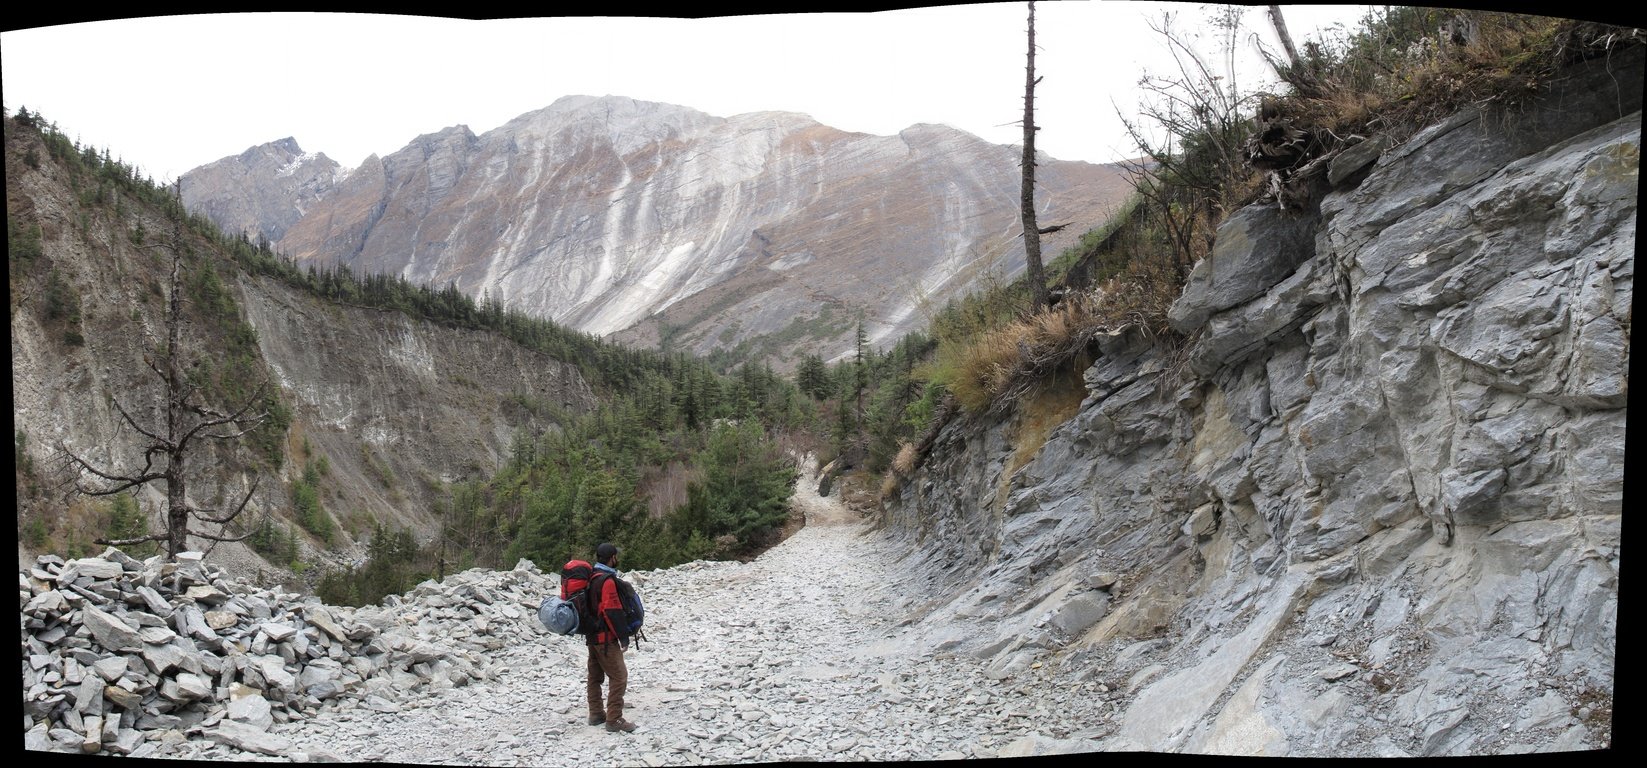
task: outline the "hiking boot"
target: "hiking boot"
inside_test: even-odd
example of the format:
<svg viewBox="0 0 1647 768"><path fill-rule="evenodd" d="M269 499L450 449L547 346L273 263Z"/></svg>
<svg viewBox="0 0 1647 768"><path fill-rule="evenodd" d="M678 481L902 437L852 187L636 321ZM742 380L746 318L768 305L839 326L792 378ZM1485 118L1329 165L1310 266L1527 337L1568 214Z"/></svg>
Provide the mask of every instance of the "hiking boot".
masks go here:
<svg viewBox="0 0 1647 768"><path fill-rule="evenodd" d="M606 721L604 714L591 714L588 719L588 724L592 726L604 724Z"/></svg>
<svg viewBox="0 0 1647 768"><path fill-rule="evenodd" d="M621 717L616 720L605 723L606 730L610 732L632 732L638 729L637 725Z"/></svg>

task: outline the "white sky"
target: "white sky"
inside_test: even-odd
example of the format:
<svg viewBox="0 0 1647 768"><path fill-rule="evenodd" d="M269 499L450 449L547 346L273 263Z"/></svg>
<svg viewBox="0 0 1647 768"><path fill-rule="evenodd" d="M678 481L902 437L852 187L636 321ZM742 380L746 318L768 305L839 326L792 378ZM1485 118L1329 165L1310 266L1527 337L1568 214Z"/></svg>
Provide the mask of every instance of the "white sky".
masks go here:
<svg viewBox="0 0 1647 768"><path fill-rule="evenodd" d="M610 17L472 20L358 14L270 13L173 16L80 23L0 32L0 72L6 109L39 111L71 137L114 154L160 181L256 145L291 136L308 152L322 152L347 167L402 149L413 137L463 123L478 135L568 94L615 95L688 106L719 117L768 110L800 112L843 130L890 136L915 123L945 123L999 144L1020 144L1027 4L1008 2L857 13L793 14L696 19ZM1191 28L1205 18L1203 5L1105 1L1037 3L1037 148L1058 159L1111 162L1138 154L1121 129L1116 112L1136 113L1139 75L1167 69L1162 39L1145 25L1169 8ZM1368 6L1286 6L1291 35L1300 43L1336 21L1352 27ZM1256 39L1277 50L1261 5L1246 8L1247 50ZM1270 73L1251 58L1238 78L1255 84Z"/></svg>

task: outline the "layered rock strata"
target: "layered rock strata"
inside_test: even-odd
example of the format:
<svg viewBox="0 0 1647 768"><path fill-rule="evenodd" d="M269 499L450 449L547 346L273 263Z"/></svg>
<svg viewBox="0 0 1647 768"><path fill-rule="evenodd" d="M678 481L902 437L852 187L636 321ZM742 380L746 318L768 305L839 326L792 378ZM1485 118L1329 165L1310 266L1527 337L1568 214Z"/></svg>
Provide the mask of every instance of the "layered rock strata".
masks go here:
<svg viewBox="0 0 1647 768"><path fill-rule="evenodd" d="M1128 331L1100 340L1100 359L1084 374L1085 401L1040 444L1034 403L994 423L951 423L887 514L888 525L911 543L911 565L938 598L923 619L932 643L980 655L1008 677L1044 661L1132 693L1106 748L1269 755L1449 755L1592 748L1610 743L1640 132L1641 50L1585 64L1541 102L1514 115L1468 111L1334 172L1315 209L1298 214L1256 207L1233 214L1169 315L1188 341L1178 349Z"/></svg>

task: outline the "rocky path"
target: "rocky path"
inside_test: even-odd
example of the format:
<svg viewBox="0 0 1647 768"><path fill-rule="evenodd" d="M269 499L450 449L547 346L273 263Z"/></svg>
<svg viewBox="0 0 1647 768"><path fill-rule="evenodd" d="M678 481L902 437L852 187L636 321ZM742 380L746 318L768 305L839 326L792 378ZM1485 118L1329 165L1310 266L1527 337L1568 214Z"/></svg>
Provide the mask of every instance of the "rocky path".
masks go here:
<svg viewBox="0 0 1647 768"><path fill-rule="evenodd" d="M796 489L808 523L800 532L751 563L695 563L663 571L628 573L648 602L648 642L628 653L630 684L626 717L641 725L635 734L615 734L585 724L583 647L577 640L521 629L518 642L491 653L487 679L427 695L387 713L349 702L270 730L294 743L292 752L319 759L465 765L537 765L576 759L614 765L671 765L793 760L874 761L1007 756L1093 748L1093 725L1106 719L1100 698L1082 695L1081 684L1052 685L1029 676L1015 681L988 680L978 660L908 646L899 641L910 598L899 594L887 544L834 499L817 497L815 479L805 473ZM202 759L270 759L204 740L190 740L172 755Z"/></svg>

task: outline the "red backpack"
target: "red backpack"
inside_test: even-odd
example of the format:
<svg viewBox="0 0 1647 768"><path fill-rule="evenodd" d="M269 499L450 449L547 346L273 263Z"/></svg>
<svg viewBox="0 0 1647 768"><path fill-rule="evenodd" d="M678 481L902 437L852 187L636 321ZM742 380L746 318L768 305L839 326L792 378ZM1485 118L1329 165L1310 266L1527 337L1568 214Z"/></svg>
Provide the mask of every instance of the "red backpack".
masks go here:
<svg viewBox="0 0 1647 768"><path fill-rule="evenodd" d="M593 575L593 568L588 562L581 560L571 560L564 565L561 572L560 593L560 599L569 600L576 594L583 591L588 587Z"/></svg>
<svg viewBox="0 0 1647 768"><path fill-rule="evenodd" d="M539 609L539 618L549 630L557 634L593 634L600 625L588 598L590 582L593 575L593 567L585 561L573 560L565 564L561 573L559 597L551 596L545 598Z"/></svg>

